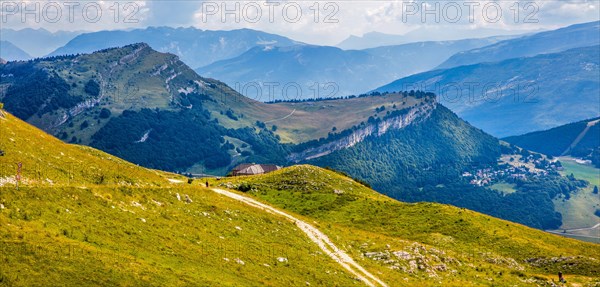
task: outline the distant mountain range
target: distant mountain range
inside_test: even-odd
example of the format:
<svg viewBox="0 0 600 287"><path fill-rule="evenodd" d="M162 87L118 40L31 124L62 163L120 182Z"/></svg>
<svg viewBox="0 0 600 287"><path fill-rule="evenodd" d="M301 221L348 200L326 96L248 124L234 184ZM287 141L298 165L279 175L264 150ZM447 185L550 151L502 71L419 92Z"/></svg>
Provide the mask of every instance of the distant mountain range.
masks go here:
<svg viewBox="0 0 600 287"><path fill-rule="evenodd" d="M176 55L189 66L195 68L207 65L217 61L234 57L256 46L287 46L300 43L287 38L277 35L249 29L243 29L227 31L215 31L190 28L150 27L149 28L124 31L104 31L82 34L76 37L65 45L52 52L50 56L84 53L89 53L99 50L114 47L119 47L135 43L144 42L148 44L154 49L161 52L167 52Z"/></svg>
<svg viewBox="0 0 600 287"><path fill-rule="evenodd" d="M299 45L287 47L256 47L232 59L223 60L195 70L205 77L218 78L251 98L256 92L255 84L261 88L263 97L257 100L263 101L299 98L336 97L362 93L397 78L431 69L438 65L452 55L458 52L492 44L508 37L489 37L491 38L455 40L457 41L422 42L393 46L386 46L362 50L343 50L334 47L307 45ZM297 96L297 87L302 88L302 96ZM269 89L273 82L279 85L273 90ZM267 94L274 91L274 95Z"/></svg>
<svg viewBox="0 0 600 287"><path fill-rule="evenodd" d="M0 41L0 57L8 61L21 60L26 60L31 58L31 56L21 49L10 42L6 41Z"/></svg>
<svg viewBox="0 0 600 287"><path fill-rule="evenodd" d="M427 72L400 79L375 90L380 92L413 89L436 91L440 96L440 101L471 123L494 135L501 137L525 133L548 128L586 118L597 117L600 110L600 103L598 99L600 83L600 45L591 47L577 48L557 53L512 59L496 62L477 64Z"/></svg>
<svg viewBox="0 0 600 287"><path fill-rule="evenodd" d="M47 55L56 49L64 45L73 38L82 33L78 31L63 31L51 32L43 28L37 29L26 28L20 30L8 29L2 28L0 32L1 39L12 43L24 50L32 57L41 57Z"/></svg>
<svg viewBox="0 0 600 287"><path fill-rule="evenodd" d="M335 46L347 50L365 49L383 46L400 45L409 43L429 41L441 42L448 41L455 41L464 38L466 34L471 38L489 38L489 35L503 35L503 37L518 37L517 34L531 33L531 31L516 31L508 32L505 30L483 28L479 27L477 30L452 27L453 31L453 35L447 34L447 27L426 26L409 32L402 35L381 33L382 32L368 32L361 36L351 35ZM465 33L460 33L462 31Z"/></svg>
<svg viewBox="0 0 600 287"><path fill-rule="evenodd" d="M561 224L561 215L555 210L551 199L578 189L586 183L552 174L534 181L516 182L515 192L505 195L494 189L474 184L462 175L486 168L505 168L497 164L500 154L517 152L502 146L499 140L472 126L437 102L434 94L417 91L365 95L334 99L297 102L264 103L246 98L221 82L199 76L174 55L156 52L149 45L141 43L75 56L60 56L24 62L10 62L0 66L0 73L12 77L1 77L1 84L6 90L1 99L7 111L67 142L89 145L143 166L171 171L224 175L235 165L242 162L273 163L281 165L307 163L334 168L372 185L384 194L406 201L435 201L473 209L541 229L558 228ZM547 187L556 185L569 186L565 191Z"/></svg>
<svg viewBox="0 0 600 287"><path fill-rule="evenodd" d="M508 142L530 150L554 156L563 156L568 155L579 158L590 160L595 166L600 168L600 118L594 118L556 127L551 129L529 133L523 135L507 137L503 139Z"/></svg>
<svg viewBox="0 0 600 287"><path fill-rule="evenodd" d="M465 65L488 62L495 62L507 59L532 56L540 54L555 53L578 47L582 47L600 45L600 21L573 25L560 29L538 33L504 41L484 47L458 53L439 65L438 68L448 68Z"/></svg>

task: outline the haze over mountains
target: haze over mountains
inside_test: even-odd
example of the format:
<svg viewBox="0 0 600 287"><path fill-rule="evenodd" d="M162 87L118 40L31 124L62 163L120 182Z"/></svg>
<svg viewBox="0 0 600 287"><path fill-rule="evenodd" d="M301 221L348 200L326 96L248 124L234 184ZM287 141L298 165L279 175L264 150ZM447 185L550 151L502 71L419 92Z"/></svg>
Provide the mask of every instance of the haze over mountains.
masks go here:
<svg viewBox="0 0 600 287"><path fill-rule="evenodd" d="M479 39L468 39L452 41L422 42L393 46L386 46L362 50L344 50L334 47L307 45L299 45L288 47L257 47L231 59L216 62L195 70L201 75L222 80L247 96L253 97L257 90L252 86L259 86L262 91L263 99L257 99L263 101L315 98L322 97L336 97L362 93L397 78L434 68L455 53L495 43L509 37L491 37ZM268 95L271 83L278 84L273 95ZM296 87L302 88L302 95L296 95ZM287 90L291 85L292 89Z"/></svg>
<svg viewBox="0 0 600 287"><path fill-rule="evenodd" d="M458 53L450 58L437 68L448 68L465 65L487 62L495 62L507 59L525 57L548 53L555 53L574 48L598 45L600 44L600 21L578 24L555 30L542 32L504 41L481 48Z"/></svg>
<svg viewBox="0 0 600 287"><path fill-rule="evenodd" d="M372 287L421 286L600 286L600 49L600 19L589 13L600 9L591 3L493 3L518 20L521 9L540 7L540 23L496 22L452 23L399 23L395 9L402 3L338 2L355 5L337 13L335 2L305 7L317 14L298 22L240 23L231 11L221 11L222 21L206 21L205 2L140 2L140 22L128 24L127 30L98 30L127 27L107 12L109 22L68 23L100 32L49 32L44 29L2 30L0 65L0 286L367 286ZM387 31L415 29L401 36L372 33L347 39L339 45L353 49L305 44L280 35L253 30L202 30L206 28L256 27L309 40L337 39L346 33L368 29ZM585 20L590 22L534 34L512 35L533 28ZM470 39L454 39L463 32L467 35L509 35ZM22 27L40 26L14 17L12 25ZM47 29L75 27L64 23L41 24ZM120 3L95 3L119 13ZM156 25L186 25L191 28L149 27ZM350 15L348 22L328 20ZM331 8L334 14L316 15Z"/></svg>
<svg viewBox="0 0 600 287"><path fill-rule="evenodd" d="M249 29L243 29L227 31L215 31L192 28L148 27L149 28L124 31L104 31L82 34L76 37L64 46L53 51L49 56L85 53L89 53L99 50L114 47L118 47L141 42L145 42L158 51L171 53L178 56L189 66L195 68L207 65L216 61L235 57L253 47L258 46L287 46L300 43L287 38L277 35Z"/></svg>
<svg viewBox="0 0 600 287"><path fill-rule="evenodd" d="M434 91L440 95L440 101L471 123L494 135L501 137L525 133L548 128L586 118L597 117L600 110L600 103L598 99L600 79L600 46L591 46L554 53L487 63L477 64L427 72L403 78L375 90L379 92L412 89Z"/></svg>
<svg viewBox="0 0 600 287"><path fill-rule="evenodd" d="M9 61L22 60L26 60L31 58L31 56L21 49L13 44L13 43L6 41L0 41L0 58Z"/></svg>
<svg viewBox="0 0 600 287"><path fill-rule="evenodd" d="M51 32L43 28L37 29L26 28L19 30L1 28L0 31L0 35L2 40L10 42L24 50L32 57L41 57L47 55L56 49L64 45L76 36L82 33L78 31L63 31Z"/></svg>
<svg viewBox="0 0 600 287"><path fill-rule="evenodd" d="M388 34L374 31L366 33L361 36L351 35L335 46L346 50L361 49L366 49L381 46L400 45L414 42L433 41L439 42L459 40L465 36L456 36L457 35L469 35L473 38L486 38L490 35L502 35L505 37L516 37L520 34L529 33L533 31L508 31L499 29L485 28L479 28L476 30L457 27L451 27L455 36L451 36L445 33L445 27L425 26L401 35L393 34ZM466 33L460 33L461 31Z"/></svg>

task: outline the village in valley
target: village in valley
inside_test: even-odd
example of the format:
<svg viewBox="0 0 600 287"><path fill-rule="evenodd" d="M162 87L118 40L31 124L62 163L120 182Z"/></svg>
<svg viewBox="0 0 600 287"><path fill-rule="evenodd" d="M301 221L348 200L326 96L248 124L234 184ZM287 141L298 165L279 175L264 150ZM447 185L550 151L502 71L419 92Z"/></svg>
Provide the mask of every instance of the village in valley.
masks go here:
<svg viewBox="0 0 600 287"><path fill-rule="evenodd" d="M516 148L512 154L503 154L499 159L497 165L483 168L479 167L462 173L462 178L468 181L471 185L484 187L493 185L497 183L514 183L518 181L526 181L535 178L539 178L549 176L561 176L558 172L564 170L559 160L539 153L533 153L523 149Z"/></svg>

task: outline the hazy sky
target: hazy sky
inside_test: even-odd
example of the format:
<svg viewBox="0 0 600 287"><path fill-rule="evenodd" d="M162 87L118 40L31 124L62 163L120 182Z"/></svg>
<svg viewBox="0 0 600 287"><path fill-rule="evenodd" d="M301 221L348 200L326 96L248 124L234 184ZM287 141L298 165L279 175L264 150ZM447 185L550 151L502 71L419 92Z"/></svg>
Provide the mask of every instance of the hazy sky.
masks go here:
<svg viewBox="0 0 600 287"><path fill-rule="evenodd" d="M392 34L425 33L429 39L463 38L551 29L577 23L600 20L600 0L556 1L270 1L60 1L13 1L1 0L2 27L15 29L28 28L45 28L52 31L61 30L79 30L94 31L112 29L130 29L151 26L192 26L203 29L226 30L241 28L250 28L279 34L304 42L318 44L336 44L351 35L361 35L373 31Z"/></svg>

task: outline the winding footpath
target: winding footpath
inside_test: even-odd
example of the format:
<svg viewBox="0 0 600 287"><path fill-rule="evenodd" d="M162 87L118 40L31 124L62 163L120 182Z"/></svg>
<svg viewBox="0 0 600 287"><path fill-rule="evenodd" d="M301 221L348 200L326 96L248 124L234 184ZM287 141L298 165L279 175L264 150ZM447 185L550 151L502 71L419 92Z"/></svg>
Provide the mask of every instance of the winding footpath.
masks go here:
<svg viewBox="0 0 600 287"><path fill-rule="evenodd" d="M262 210L275 214L280 215L295 223L297 227L301 229L310 239L312 241L320 247L322 251L334 260L349 272L365 283L367 285L373 287L379 286L388 287L388 285L362 267L351 258L347 253L335 246L327 236L315 227L287 213L266 204L264 204L253 199L236 193L221 189L213 188L213 191L220 194Z"/></svg>

